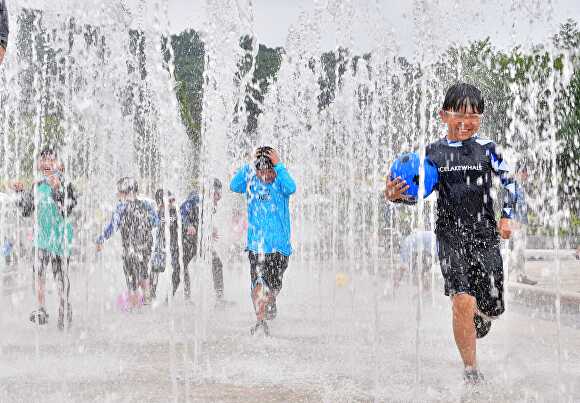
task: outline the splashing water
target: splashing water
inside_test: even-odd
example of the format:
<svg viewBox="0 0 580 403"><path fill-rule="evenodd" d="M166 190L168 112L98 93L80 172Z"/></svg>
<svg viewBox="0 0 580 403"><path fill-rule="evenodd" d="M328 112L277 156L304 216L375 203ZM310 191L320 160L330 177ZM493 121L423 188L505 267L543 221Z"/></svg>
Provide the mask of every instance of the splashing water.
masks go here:
<svg viewBox="0 0 580 403"><path fill-rule="evenodd" d="M2 204L2 237L16 239L19 268L14 290L3 296L1 354L0 397L44 398L48 401L143 399L156 400L307 400L334 401L408 399L443 401L473 398L458 383L459 362L452 339L449 303L442 295L439 268L434 261L426 270L431 281L424 283L422 255L436 253L419 246L414 260L416 279L395 290L400 240L413 231L433 230L436 213L433 195L412 208L385 204L382 192L388 167L398 153L416 148L424 155L426 145L445 134L437 115L447 86L458 79L480 84L487 101L482 133L503 145L508 159L526 164L533 181L526 191L539 227L550 234L555 263L548 274L554 278L555 307L548 321L535 318L543 309L512 304L477 351L492 386L482 389L482 395L513 401L552 399L556 383L560 401L578 398L578 315L572 316L572 326L563 325L561 270L561 234L574 206L559 190L578 181L577 165L565 176L558 168L560 105L573 74L574 53L547 42L540 51L550 65L563 58L563 68L518 70L512 63L504 71L488 41L469 46L450 42L454 31L483 31L481 13L498 5L516 33L520 25L550 23L555 2L509 2L477 1L468 11L453 1L413 1L407 20L414 28L412 50L403 58L401 46L386 28L380 2L317 1L294 21L280 56L280 68L266 87L256 77L260 50L253 13L258 5L250 0L208 0L202 9L207 17L201 36L204 45L203 102L200 150L194 149L179 116L166 2L60 1L50 9L42 2L10 3L13 44L0 71L4 88L0 99L2 182L18 179L33 183L38 152L47 143L59 144L66 176L78 186L80 205L70 219L76 231L71 272L72 298L76 306L74 328L65 334L23 323L32 300L29 269L35 257L26 234L34 226ZM214 177L226 184L236 168L251 159L254 148L265 144L276 148L299 186L291 202L293 252L280 300L281 315L272 327L272 339L249 338L252 319L247 258L239 253L227 262L226 289L236 305L223 311L214 308L209 287L213 251L225 256L231 213L244 203L228 193L213 212ZM138 177L143 195L150 197L158 187L171 189L181 201L196 184L202 198L200 257L191 264L193 304L171 295L171 268L167 267L160 280L168 302L124 313L117 312L115 298L124 287L119 240L112 238L101 255L94 252L94 240L115 207L116 180L124 175ZM253 126L247 98L253 96L261 112ZM367 54L356 51L355 41L365 35L371 44ZM326 45L330 32L337 47L328 52ZM24 383L48 385L31 392ZM213 229L221 231L219 240L213 238ZM118 385L119 376L131 386ZM82 385L94 385L94 394Z"/></svg>

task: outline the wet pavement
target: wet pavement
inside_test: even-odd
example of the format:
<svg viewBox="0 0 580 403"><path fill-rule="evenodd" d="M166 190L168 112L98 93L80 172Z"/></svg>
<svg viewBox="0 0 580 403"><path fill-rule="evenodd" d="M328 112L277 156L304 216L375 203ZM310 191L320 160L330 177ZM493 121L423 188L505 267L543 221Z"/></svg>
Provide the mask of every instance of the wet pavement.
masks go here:
<svg viewBox="0 0 580 403"><path fill-rule="evenodd" d="M474 390L463 385L461 366L451 331L451 313L448 299L437 289L419 294L413 285L403 285L395 298L384 296L383 278L362 272L348 274L337 284L336 275L341 269L329 267L319 274L320 265L291 261L278 302L279 316L271 324L272 337L250 336L249 330L254 320L248 289L247 266L237 265L225 271L226 297L232 304L214 306L209 267L193 266L195 303L188 303L179 298L170 306L163 302L128 313L119 311L114 299L123 288L121 269L113 264L73 275L73 301L75 305L75 321L70 331L60 334L53 319L46 327L38 328L27 321L32 302L29 289L21 296L3 297L0 324L0 401L5 402L232 402L287 401L295 402L440 401L580 401L580 328L574 325L578 315L563 315L558 323L554 315L542 309L513 303L510 296L507 313L493 324L490 334L478 342L479 365L489 383ZM49 295L49 312L56 314L54 293ZM169 283L166 277L161 279L161 295ZM575 270L567 262L564 270Z"/></svg>

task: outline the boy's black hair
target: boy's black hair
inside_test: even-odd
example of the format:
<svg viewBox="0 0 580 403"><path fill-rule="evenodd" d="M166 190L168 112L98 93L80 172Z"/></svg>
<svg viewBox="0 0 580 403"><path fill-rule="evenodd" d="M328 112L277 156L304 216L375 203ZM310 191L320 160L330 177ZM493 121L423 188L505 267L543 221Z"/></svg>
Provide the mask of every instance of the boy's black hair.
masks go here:
<svg viewBox="0 0 580 403"><path fill-rule="evenodd" d="M221 192L223 186L221 180L217 178L214 178L213 185L214 186L214 190L218 192Z"/></svg>
<svg viewBox="0 0 580 403"><path fill-rule="evenodd" d="M138 193L138 183L136 179L131 177L123 177L118 180L117 185L117 192L127 194L132 192L137 193Z"/></svg>
<svg viewBox="0 0 580 403"><path fill-rule="evenodd" d="M256 151L256 160L254 161L254 165L257 170L261 170L270 169L274 166L267 154L270 151L274 148L267 146L261 146Z"/></svg>
<svg viewBox="0 0 580 403"><path fill-rule="evenodd" d="M56 149L52 146L51 145L47 145L43 147L40 152L39 155L41 158L51 157L56 159L57 157L57 153Z"/></svg>
<svg viewBox="0 0 580 403"><path fill-rule="evenodd" d="M167 199L171 202L172 198L174 201L174 197L171 191L167 190L166 192L165 190L160 188L156 192L154 197L156 202L158 206L162 205L164 200L164 193L166 193L166 195Z"/></svg>
<svg viewBox="0 0 580 403"><path fill-rule="evenodd" d="M479 89L471 84L463 83L458 83L451 86L446 93L443 105L443 111L465 112L470 106L474 113L482 114L484 111L484 99Z"/></svg>

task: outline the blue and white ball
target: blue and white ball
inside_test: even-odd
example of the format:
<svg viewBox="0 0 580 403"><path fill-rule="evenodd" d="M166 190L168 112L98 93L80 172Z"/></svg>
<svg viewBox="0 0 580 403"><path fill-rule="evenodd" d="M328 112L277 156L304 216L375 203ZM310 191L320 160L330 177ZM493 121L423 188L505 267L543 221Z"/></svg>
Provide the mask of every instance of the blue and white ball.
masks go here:
<svg viewBox="0 0 580 403"><path fill-rule="evenodd" d="M419 173L420 167L420 158L417 152L410 152L399 155L392 165L390 171L390 176L391 180L400 177L406 182L409 187L405 194L415 201L418 199L419 189L420 185L419 181L420 177ZM424 188L424 198L428 197L436 187L438 182L438 171L436 165L426 157L424 160L424 174L423 178Z"/></svg>

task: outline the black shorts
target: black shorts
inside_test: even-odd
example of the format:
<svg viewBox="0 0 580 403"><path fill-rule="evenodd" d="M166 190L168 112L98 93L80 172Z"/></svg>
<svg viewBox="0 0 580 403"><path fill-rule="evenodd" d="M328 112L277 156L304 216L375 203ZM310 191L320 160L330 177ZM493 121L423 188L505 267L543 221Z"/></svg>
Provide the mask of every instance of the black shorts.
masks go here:
<svg viewBox="0 0 580 403"><path fill-rule="evenodd" d="M145 250L138 253L129 253L127 250L123 255L123 267L128 290L132 291L136 291L141 281L148 279L148 265L151 254L151 250Z"/></svg>
<svg viewBox="0 0 580 403"><path fill-rule="evenodd" d="M52 269L55 280L59 274L63 271L63 264L68 264L68 257L64 257L56 255L48 251L42 249L38 249L38 265L33 267L39 277L44 277L46 273L49 264L51 264Z"/></svg>
<svg viewBox="0 0 580 403"><path fill-rule="evenodd" d="M273 290L276 294L282 289L282 281L284 273L288 266L289 257L279 253L259 254L249 251L249 257L251 268L251 284L253 288L259 273L271 290Z"/></svg>
<svg viewBox="0 0 580 403"><path fill-rule="evenodd" d="M438 236L438 250L441 269L445 284L445 295L451 296L462 293L466 293L476 298L478 310L487 316L494 317L501 315L505 309L503 294L503 262L500 252L499 239L478 240L470 242L458 238L454 241Z"/></svg>

